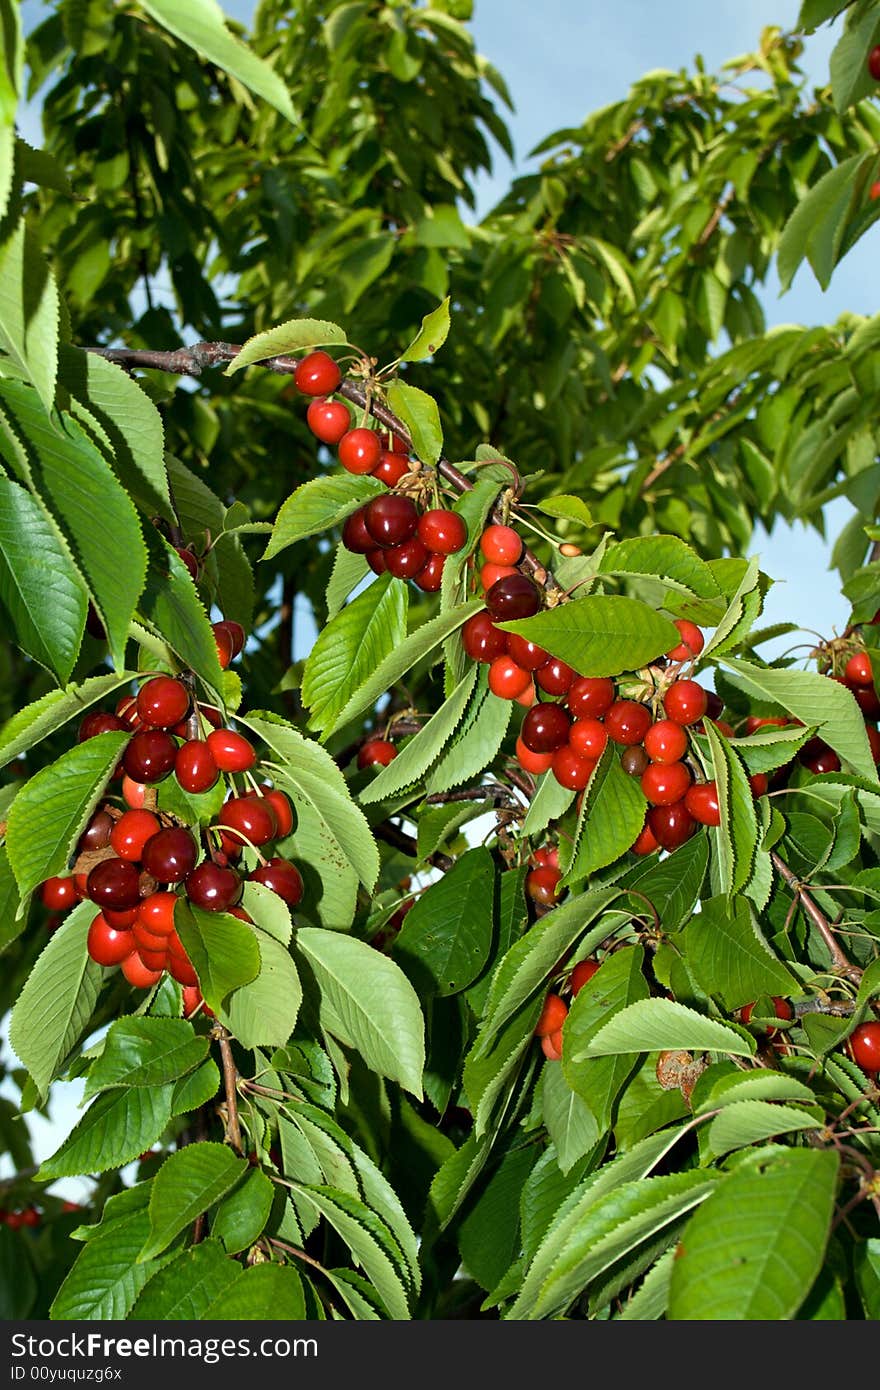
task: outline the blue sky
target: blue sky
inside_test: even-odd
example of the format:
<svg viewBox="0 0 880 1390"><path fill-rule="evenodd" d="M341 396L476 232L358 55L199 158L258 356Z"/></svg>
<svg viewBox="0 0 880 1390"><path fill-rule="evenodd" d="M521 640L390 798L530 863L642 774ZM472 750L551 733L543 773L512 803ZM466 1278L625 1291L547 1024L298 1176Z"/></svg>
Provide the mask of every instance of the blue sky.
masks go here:
<svg viewBox="0 0 880 1390"><path fill-rule="evenodd" d="M690 67L697 52L713 70L728 59L754 49L764 25L794 26L799 0L741 0L718 4L697 0L545 0L539 5L523 0L476 0L474 26L478 47L506 77L517 109L509 119L518 160L514 168L499 149L493 176L479 182L480 208L485 211L506 188L512 175L529 167L526 157L533 146L552 130L579 123L588 112L624 96L631 82L649 69ZM776 527L773 536L756 535L754 547L767 573L780 582L771 591L765 613L766 622L789 619L829 635L845 626L849 610L839 595L835 576L826 574L830 549L805 528ZM830 323L846 310L867 314L878 312L877 241L869 234L840 266L827 293L821 291L808 270L801 269L789 294L780 298L774 285L764 294L765 309L770 323ZM34 1139L40 1158L51 1152L76 1115L80 1086L59 1087L52 1109L54 1124L31 1117ZM803 66L813 83L825 84L831 39L827 29L809 40ZM831 539L849 515L849 504L839 501L827 514ZM245 23L253 13L253 0L233 0L224 8ZM29 28L46 10L37 0L25 0L23 11ZM84 1184L60 1182L55 1189L82 1196ZM40 139L29 123L29 138Z"/></svg>

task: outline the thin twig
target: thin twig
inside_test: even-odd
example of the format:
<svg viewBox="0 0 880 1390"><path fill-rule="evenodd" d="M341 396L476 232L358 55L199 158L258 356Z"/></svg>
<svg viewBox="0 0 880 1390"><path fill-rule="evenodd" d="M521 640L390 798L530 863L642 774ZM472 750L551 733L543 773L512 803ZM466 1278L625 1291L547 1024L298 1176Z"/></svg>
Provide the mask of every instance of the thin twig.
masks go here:
<svg viewBox="0 0 880 1390"><path fill-rule="evenodd" d="M857 983L861 980L863 973L862 968L850 962L834 935L830 922L795 874L776 851L771 851L771 859L774 866L788 887L793 891L803 910L822 938L830 954L834 968L847 978Z"/></svg>
<svg viewBox="0 0 880 1390"><path fill-rule="evenodd" d="M231 1050L230 1035L226 1029L219 1025L214 1030L220 1047L226 1104L226 1136L231 1147L240 1156L243 1152L243 1145L237 1105L237 1088L238 1076Z"/></svg>

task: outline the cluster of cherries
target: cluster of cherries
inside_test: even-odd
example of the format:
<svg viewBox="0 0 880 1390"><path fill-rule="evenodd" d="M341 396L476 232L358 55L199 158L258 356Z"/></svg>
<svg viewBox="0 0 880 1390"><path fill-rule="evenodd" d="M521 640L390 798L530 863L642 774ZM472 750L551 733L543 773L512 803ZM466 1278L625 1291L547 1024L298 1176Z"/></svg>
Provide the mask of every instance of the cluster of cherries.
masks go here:
<svg viewBox="0 0 880 1390"><path fill-rule="evenodd" d="M132 732L120 765L123 810L108 801L92 818L80 838L73 873L46 880L41 886L41 900L50 910L63 912L85 897L99 908L88 933L88 952L101 966L119 965L130 984L146 989L157 983L165 969L184 987L184 1007L187 1015L199 1006L198 978L175 928L175 909L182 896L198 908L251 920L238 905L243 889L243 876L233 865L246 845L255 849L288 835L293 827L293 809L284 792L270 786L257 787L250 775L258 760L253 745L238 732L222 726L220 712L207 705L193 709L188 685L173 677L158 675L146 680L136 696L124 695L113 714L96 710L85 716L79 731L80 741L114 729ZM172 774L184 792L196 794L209 790L223 774L244 774L254 789L239 795L233 783L215 824L207 828L208 857L202 858L199 841L193 831L170 815L147 807L149 789ZM292 907L302 898L303 882L297 867L285 858L262 860L246 877L269 888Z"/></svg>
<svg viewBox="0 0 880 1390"><path fill-rule="evenodd" d="M40 1225L41 1219L41 1214L38 1208L33 1205L28 1206L14 1211L0 1210L0 1225L4 1225L13 1230L24 1228L34 1228Z"/></svg>

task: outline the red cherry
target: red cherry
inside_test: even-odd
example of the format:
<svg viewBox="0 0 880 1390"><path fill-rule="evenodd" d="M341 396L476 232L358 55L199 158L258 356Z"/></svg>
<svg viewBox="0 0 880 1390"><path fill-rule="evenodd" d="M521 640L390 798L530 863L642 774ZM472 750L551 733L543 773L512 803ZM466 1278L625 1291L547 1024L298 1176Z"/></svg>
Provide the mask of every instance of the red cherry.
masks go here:
<svg viewBox="0 0 880 1390"><path fill-rule="evenodd" d="M389 573L400 579L412 579L423 570L429 559L429 551L416 535L398 545L387 548L384 553L386 567Z"/></svg>
<svg viewBox="0 0 880 1390"><path fill-rule="evenodd" d="M214 1018L216 1014L204 1002L200 989L198 985L185 985L182 991L182 1000L183 1014L185 1018L190 1018L199 1010L203 1016Z"/></svg>
<svg viewBox="0 0 880 1390"><path fill-rule="evenodd" d="M680 680L672 683L667 690L664 697L664 707L668 718L679 724L686 726L696 723L706 715L708 704L708 692L693 680Z"/></svg>
<svg viewBox="0 0 880 1390"><path fill-rule="evenodd" d="M30 1206L23 1211L22 1216L22 1225L26 1227L37 1227L40 1223L40 1214L36 1207Z"/></svg>
<svg viewBox="0 0 880 1390"><path fill-rule="evenodd" d="M270 804L275 815L277 827L277 838L284 838L291 833L294 823L294 815L291 803L286 794L280 790L264 785L262 789L264 799Z"/></svg>
<svg viewBox="0 0 880 1390"><path fill-rule="evenodd" d="M556 696L565 695L569 690L576 674L569 665L557 658L552 657L536 671L535 678L537 685L547 693Z"/></svg>
<svg viewBox="0 0 880 1390"><path fill-rule="evenodd" d="M863 1070L875 1073L880 1071L880 1022L871 1021L858 1025L850 1035L847 1041L853 1059Z"/></svg>
<svg viewBox="0 0 880 1390"><path fill-rule="evenodd" d="M870 76L876 81L880 82L880 43L870 49L867 60L867 65Z"/></svg>
<svg viewBox="0 0 880 1390"><path fill-rule="evenodd" d="M150 988L158 982L162 974L162 969L154 970L148 968L144 963L138 951L136 950L122 960L121 966L122 972L129 983L138 988Z"/></svg>
<svg viewBox="0 0 880 1390"><path fill-rule="evenodd" d="M139 942L136 949L141 961L145 967L153 971L163 972L170 965L168 953L164 946L157 950L153 950Z"/></svg>
<svg viewBox="0 0 880 1390"><path fill-rule="evenodd" d="M184 955L169 953L167 959L167 968L170 975L185 988L197 986L199 982L197 974L188 958Z"/></svg>
<svg viewBox="0 0 880 1390"><path fill-rule="evenodd" d="M205 741L218 769L223 772L243 772L252 768L256 763L256 753L251 743L241 735L231 729L219 729L210 731Z"/></svg>
<svg viewBox="0 0 880 1390"><path fill-rule="evenodd" d="M87 891L87 884L88 874L84 873L78 873L73 876L73 880L76 891L79 898L83 899L88 896Z"/></svg>
<svg viewBox="0 0 880 1390"><path fill-rule="evenodd" d="M417 525L419 538L430 551L446 555L457 552L465 545L467 538L467 528L461 516L454 511L438 508L426 511L419 519Z"/></svg>
<svg viewBox="0 0 880 1390"><path fill-rule="evenodd" d="M364 516L366 528L376 546L386 548L400 545L415 535L418 519L416 508L411 498L395 493L387 493L374 498L366 505Z"/></svg>
<svg viewBox="0 0 880 1390"><path fill-rule="evenodd" d="M669 660L677 662L691 661L702 652L704 645L704 638L701 630L698 626L686 619L678 619L674 622L682 641L666 654Z"/></svg>
<svg viewBox="0 0 880 1390"><path fill-rule="evenodd" d="M507 652L519 666L528 671L535 671L546 664L550 659L549 654L545 649L515 633L506 633Z"/></svg>
<svg viewBox="0 0 880 1390"><path fill-rule="evenodd" d="M552 753L567 743L570 725L569 715L563 706L551 703L540 703L530 708L523 721L520 737L527 748L536 753Z"/></svg>
<svg viewBox="0 0 880 1390"><path fill-rule="evenodd" d="M118 858L103 860L93 867L87 878L86 890L88 897L100 907L122 910L138 906L140 900L139 871L134 864Z"/></svg>
<svg viewBox="0 0 880 1390"><path fill-rule="evenodd" d="M649 825L645 824L631 847L631 851L640 856L645 856L659 849L659 843Z"/></svg>
<svg viewBox="0 0 880 1390"><path fill-rule="evenodd" d="M342 532L342 542L346 549L353 553L360 554L366 554L374 548L376 543L366 527L365 518L366 507L362 506L346 518Z"/></svg>
<svg viewBox="0 0 880 1390"><path fill-rule="evenodd" d="M536 849L533 853L531 857L535 865L541 867L551 867L559 871L559 851L557 846L544 845Z"/></svg>
<svg viewBox="0 0 880 1390"><path fill-rule="evenodd" d="M370 429L360 427L348 430L340 440L338 448L339 461L346 470L354 474L367 474L372 472L379 462L382 451L378 435Z"/></svg>
<svg viewBox="0 0 880 1390"><path fill-rule="evenodd" d="M386 551L380 548L375 548L367 553L366 558L370 568L375 574L380 575L386 571Z"/></svg>
<svg viewBox="0 0 880 1390"><path fill-rule="evenodd" d="M558 867L547 865L537 867L528 873L526 879L526 891L533 901L542 906L552 906L558 901L559 895L558 889L561 875Z"/></svg>
<svg viewBox="0 0 880 1390"><path fill-rule="evenodd" d="M545 1037L561 1029L568 1014L568 1006L560 996L554 993L549 993L546 998L540 1015L534 1030L534 1036Z"/></svg>
<svg viewBox="0 0 880 1390"><path fill-rule="evenodd" d="M387 766L397 755L397 749L390 741L376 737L364 743L359 750L357 758L357 764L360 770L375 765Z"/></svg>
<svg viewBox="0 0 880 1390"><path fill-rule="evenodd" d="M229 799L224 805L220 813L220 823L226 828L226 836L235 844L249 843L256 846L262 845L275 838L277 831L277 823L270 803L263 798L251 795Z"/></svg>
<svg viewBox="0 0 880 1390"><path fill-rule="evenodd" d="M566 744L553 753L552 770L557 781L563 786L571 790L582 790L588 783L596 765L596 759L580 757L570 745Z"/></svg>
<svg viewBox="0 0 880 1390"><path fill-rule="evenodd" d="M467 655L478 662L489 663L507 650L507 634L496 628L487 612L478 612L466 621L462 628L462 644Z"/></svg>
<svg viewBox="0 0 880 1390"><path fill-rule="evenodd" d="M140 926L154 937L160 938L169 936L175 931L174 916L175 907L180 898L173 892L155 892L143 899L138 907L136 926Z"/></svg>
<svg viewBox="0 0 880 1390"><path fill-rule="evenodd" d="M861 710L864 718L874 720L880 718L880 700L873 686L849 687Z"/></svg>
<svg viewBox="0 0 880 1390"><path fill-rule="evenodd" d="M42 883L40 889L40 897L43 905L53 911L65 911L73 907L79 900L73 877L63 876L49 878Z"/></svg>
<svg viewBox="0 0 880 1390"><path fill-rule="evenodd" d="M866 723L865 730L869 743L872 758L875 764L880 764L880 733L877 728Z"/></svg>
<svg viewBox="0 0 880 1390"><path fill-rule="evenodd" d="M513 700L526 691L531 683L530 673L517 665L515 661L506 653L495 658L489 667L488 682L490 691L499 698Z"/></svg>
<svg viewBox="0 0 880 1390"><path fill-rule="evenodd" d="M770 717L748 716L745 721L744 727L744 731L747 736L752 734L762 727L786 727L790 721L785 717Z"/></svg>
<svg viewBox="0 0 880 1390"><path fill-rule="evenodd" d="M670 851L679 847L695 833L697 824L688 811L683 800L671 805L651 807L648 812L647 823L659 846Z"/></svg>
<svg viewBox="0 0 880 1390"><path fill-rule="evenodd" d="M77 844L77 852L81 853L103 849L110 843L110 836L115 822L108 812L100 811L92 817L88 825L81 835Z"/></svg>
<svg viewBox="0 0 880 1390"><path fill-rule="evenodd" d="M522 619L532 616L538 612L540 607L540 596L536 584L526 576L518 573L499 580L491 587L486 596L486 608L492 618L498 621Z"/></svg>
<svg viewBox="0 0 880 1390"><path fill-rule="evenodd" d="M869 192L869 200L874 201L880 198L880 180L876 180L870 185Z"/></svg>
<svg viewBox="0 0 880 1390"><path fill-rule="evenodd" d="M196 843L190 831L183 826L165 828L150 839L144 847L142 861L143 869L160 883L180 883L195 866L198 855Z"/></svg>
<svg viewBox="0 0 880 1390"><path fill-rule="evenodd" d="M567 702L572 715L576 720L590 717L601 718L611 707L615 699L615 686L610 678L577 677L569 689Z"/></svg>
<svg viewBox="0 0 880 1390"><path fill-rule="evenodd" d="M585 959L575 965L569 977L572 997L576 997L581 988L593 977L600 968L600 962L592 959Z"/></svg>
<svg viewBox="0 0 880 1390"><path fill-rule="evenodd" d="M411 446L399 435L391 431L388 440L388 449L392 452L397 454L408 455Z"/></svg>
<svg viewBox="0 0 880 1390"><path fill-rule="evenodd" d="M122 781L122 796L127 806L136 809L143 809L146 793L146 787L143 783L137 782L126 775Z"/></svg>
<svg viewBox="0 0 880 1390"><path fill-rule="evenodd" d="M749 783L754 797L759 797L767 793L768 786L768 778L766 774L762 773L755 773L749 777Z"/></svg>
<svg viewBox="0 0 880 1390"><path fill-rule="evenodd" d="M608 741L608 733L602 722L596 719L585 719L575 721L571 726L569 733L569 746L579 757L597 760L603 753Z"/></svg>
<svg viewBox="0 0 880 1390"><path fill-rule="evenodd" d="M339 387L342 378L339 366L327 353L317 349L301 359L294 370L294 382L298 390L304 394L315 397L332 395Z"/></svg>
<svg viewBox="0 0 880 1390"><path fill-rule="evenodd" d="M681 762L668 763L651 763L642 775L641 786L646 799L653 805L670 805L682 799L691 784L691 776L687 767Z"/></svg>
<svg viewBox="0 0 880 1390"><path fill-rule="evenodd" d="M651 715L648 707L632 700L617 700L606 713L604 723L609 737L619 744L626 746L635 745L641 743L651 725Z"/></svg>
<svg viewBox="0 0 880 1390"><path fill-rule="evenodd" d="M206 742L202 740L189 740L179 748L176 755L174 771L178 782L183 790L191 794L205 793L216 783L220 772Z"/></svg>
<svg viewBox="0 0 880 1390"><path fill-rule="evenodd" d="M233 869L206 861L195 868L188 876L185 882L185 890L188 897L197 907L210 911L224 912L239 900L242 890L242 882Z"/></svg>
<svg viewBox="0 0 880 1390"><path fill-rule="evenodd" d="M103 966L119 965L134 949L134 942L131 930L118 930L109 924L100 911L93 919L87 935L87 949L90 956L95 962Z"/></svg>
<svg viewBox="0 0 880 1390"><path fill-rule="evenodd" d="M644 737L645 750L652 762L667 763L678 762L686 753L688 740L684 728L679 724L671 720L660 720L649 728Z"/></svg>
<svg viewBox="0 0 880 1390"><path fill-rule="evenodd" d="M497 565L515 565L521 558L523 551L523 541L514 529L506 525L492 524L485 529L481 537L480 548L486 560Z"/></svg>
<svg viewBox="0 0 880 1390"><path fill-rule="evenodd" d="M144 953L152 952L162 957L158 964L153 964L150 968L166 968L164 959L168 949L168 937L170 933L163 935L149 931L139 918L135 922L131 932L136 948L143 958Z"/></svg>
<svg viewBox="0 0 880 1390"><path fill-rule="evenodd" d="M231 636L227 629L218 623L212 624L212 630L217 651L219 665L223 670L227 669L233 658L233 645Z"/></svg>
<svg viewBox="0 0 880 1390"><path fill-rule="evenodd" d="M430 593L439 591L441 587L446 556L439 553L432 553L424 566L415 577L415 585L424 592Z"/></svg>
<svg viewBox="0 0 880 1390"><path fill-rule="evenodd" d="M532 707L536 701L537 697L537 691L533 680L530 680L529 684L523 692L516 697L516 702L527 709Z"/></svg>
<svg viewBox="0 0 880 1390"><path fill-rule="evenodd" d="M873 673L869 655L864 651L856 651L851 655L846 664L844 672L844 678L847 683L858 685L873 686Z"/></svg>
<svg viewBox="0 0 880 1390"><path fill-rule="evenodd" d="M153 728L138 731L132 737L123 754L123 767L129 778L138 783L154 784L168 775L174 767L178 746L174 738L164 730Z"/></svg>
<svg viewBox="0 0 880 1390"><path fill-rule="evenodd" d="M700 784L694 784L689 787L684 798L686 809L695 821L703 825L712 826L720 826L720 807L716 781L710 781Z"/></svg>
<svg viewBox="0 0 880 1390"><path fill-rule="evenodd" d="M351 427L351 417L347 406L341 402L334 402L317 399L310 402L306 414L307 424L312 433L322 442L328 445L337 445Z"/></svg>
<svg viewBox="0 0 880 1390"><path fill-rule="evenodd" d="M164 676L157 676L146 682L139 691L136 704L137 713L142 723L146 726L164 729L169 729L184 719L190 706L190 696L186 688L180 681Z"/></svg>
<svg viewBox="0 0 880 1390"><path fill-rule="evenodd" d="M135 696L125 695L117 703L115 712L127 728L133 730L140 726L140 720L137 714L137 702Z"/></svg>
<svg viewBox="0 0 880 1390"><path fill-rule="evenodd" d="M121 910L116 910L109 908L103 908L103 915L108 924L117 930L126 930L131 929L137 917L139 908L133 908Z"/></svg>
<svg viewBox="0 0 880 1390"><path fill-rule="evenodd" d="M244 647L246 639L245 630L241 624L231 619L225 618L214 624L215 635L220 630L226 631L231 639L233 659L239 655Z"/></svg>
<svg viewBox="0 0 880 1390"><path fill-rule="evenodd" d="M494 584L504 578L515 576L520 572L513 566L499 565L485 561L480 568L480 583L484 591L488 593Z"/></svg>
<svg viewBox="0 0 880 1390"><path fill-rule="evenodd" d="M773 996L772 1000L775 1016L780 1019L790 1020L795 1016L790 1003L784 998ZM741 1008L740 1015L742 1023L747 1025L750 1021L754 1007L754 1003L749 1003ZM772 1027L766 1029L766 1036L769 1040L777 1035L778 1030Z"/></svg>
<svg viewBox="0 0 880 1390"><path fill-rule="evenodd" d="M382 482L387 488L394 488L410 470L409 461L398 453L386 450L381 453L379 462L373 471L372 476Z"/></svg>
<svg viewBox="0 0 880 1390"><path fill-rule="evenodd" d="M118 731L127 731L128 726L119 716L105 711L96 710L88 713L81 722L78 733L78 742L82 742L105 732Z"/></svg>
<svg viewBox="0 0 880 1390"><path fill-rule="evenodd" d="M250 880L262 884L270 889L291 906L295 906L300 900L303 892L303 880L298 870L294 864L282 858L276 857L268 860L265 865L261 865L249 875Z"/></svg>
<svg viewBox="0 0 880 1390"><path fill-rule="evenodd" d="M526 747L519 736L516 741L516 756L522 768L526 771L536 776L548 771L552 764L553 758L553 752L537 753Z"/></svg>
<svg viewBox="0 0 880 1390"><path fill-rule="evenodd" d="M841 767L840 759L832 749L828 748L826 751L819 753L811 758L804 758L802 749L799 757L802 763L815 775L827 774L839 771Z"/></svg>
<svg viewBox="0 0 880 1390"><path fill-rule="evenodd" d="M200 568L198 558L194 552L190 547L176 546L175 551L184 564L187 570L194 582L198 581Z"/></svg>
<svg viewBox="0 0 880 1390"><path fill-rule="evenodd" d="M160 831L160 823L157 816L147 810L137 809L127 811L115 822L110 837L110 845L120 858L133 862L140 861L146 843Z"/></svg>

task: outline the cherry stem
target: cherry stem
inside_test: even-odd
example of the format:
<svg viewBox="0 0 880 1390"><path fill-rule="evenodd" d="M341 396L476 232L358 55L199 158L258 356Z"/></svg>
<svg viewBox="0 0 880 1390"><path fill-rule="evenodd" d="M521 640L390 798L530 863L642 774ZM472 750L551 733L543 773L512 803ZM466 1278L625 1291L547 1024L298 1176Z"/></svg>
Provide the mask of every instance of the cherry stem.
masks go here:
<svg viewBox="0 0 880 1390"><path fill-rule="evenodd" d="M861 968L851 963L835 938L830 922L810 895L796 875L775 850L771 852L771 861L786 884L793 892L802 909L822 938L831 956L834 967L840 973L857 983L861 980L863 973Z"/></svg>

